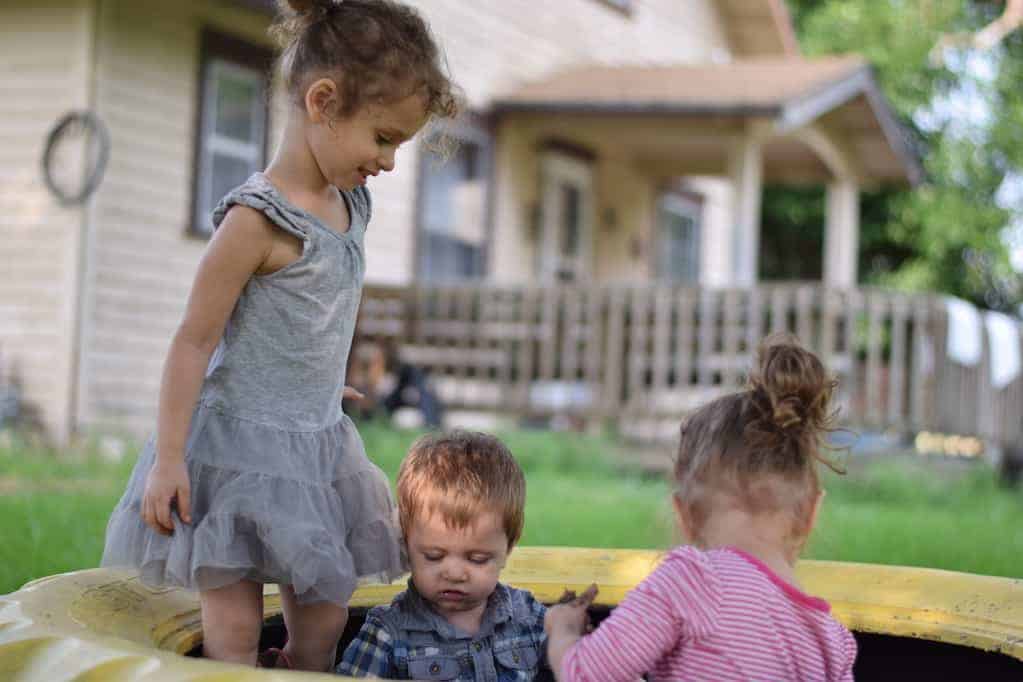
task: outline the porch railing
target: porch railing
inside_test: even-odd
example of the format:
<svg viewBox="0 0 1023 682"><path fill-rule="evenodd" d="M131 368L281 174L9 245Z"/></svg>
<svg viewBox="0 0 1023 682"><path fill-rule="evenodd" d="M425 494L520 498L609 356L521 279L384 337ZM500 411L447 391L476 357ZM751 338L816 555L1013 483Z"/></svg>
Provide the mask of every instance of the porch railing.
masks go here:
<svg viewBox="0 0 1023 682"><path fill-rule="evenodd" d="M618 420L620 427L655 437L673 437L679 416L697 404L740 385L759 340L768 333L790 331L819 354L840 382L838 401L845 424L910 433L925 430L976 436L998 442L1023 442L1023 376L998 389L990 382L990 350L983 324L981 361L973 366L960 366L946 357L949 318L939 296L873 289L833 290L816 283L778 283L747 289L704 289L657 284L538 287L484 284L401 288L371 287L365 291L359 325L360 337L395 342L405 361L428 370L447 406L531 414L552 413Z"/></svg>

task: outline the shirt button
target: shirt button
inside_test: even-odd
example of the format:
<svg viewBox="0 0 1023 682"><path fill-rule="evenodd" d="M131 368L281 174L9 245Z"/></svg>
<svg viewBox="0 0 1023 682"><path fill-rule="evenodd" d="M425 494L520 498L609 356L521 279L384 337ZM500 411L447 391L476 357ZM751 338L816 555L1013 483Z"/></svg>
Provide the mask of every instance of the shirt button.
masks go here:
<svg viewBox="0 0 1023 682"><path fill-rule="evenodd" d="M481 652L483 647L482 643L478 641L474 643L474 646L477 652Z"/></svg>
<svg viewBox="0 0 1023 682"><path fill-rule="evenodd" d="M519 663L520 661L520 657L517 653L513 653L513 654L512 658L514 663Z"/></svg>

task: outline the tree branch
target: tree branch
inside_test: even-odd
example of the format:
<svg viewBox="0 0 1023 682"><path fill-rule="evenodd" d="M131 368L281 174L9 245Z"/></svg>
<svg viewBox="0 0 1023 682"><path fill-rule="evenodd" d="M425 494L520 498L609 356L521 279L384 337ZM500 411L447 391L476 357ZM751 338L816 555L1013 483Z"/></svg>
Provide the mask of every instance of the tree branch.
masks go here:
<svg viewBox="0 0 1023 682"><path fill-rule="evenodd" d="M1023 25L1023 0L1006 0L1006 7L1002 14L995 20L980 30L974 33L949 33L941 36L929 55L931 63L935 65L940 65L944 63L944 54L947 49L955 47L967 46L982 50L990 49L999 43L1008 35Z"/></svg>

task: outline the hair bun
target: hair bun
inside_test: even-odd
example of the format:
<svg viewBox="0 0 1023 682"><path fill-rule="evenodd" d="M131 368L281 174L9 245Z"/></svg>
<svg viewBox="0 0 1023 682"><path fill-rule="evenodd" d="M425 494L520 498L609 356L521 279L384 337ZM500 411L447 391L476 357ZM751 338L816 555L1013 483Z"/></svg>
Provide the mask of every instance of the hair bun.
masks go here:
<svg viewBox="0 0 1023 682"><path fill-rule="evenodd" d="M828 430L834 415L830 410L830 401L836 382L829 376L820 360L811 352L801 347L793 337L770 337L763 342L758 350L756 364L750 376L750 390L761 414L762 428L768 425L770 430L805 433Z"/></svg>
<svg viewBox="0 0 1023 682"><path fill-rule="evenodd" d="M284 62L294 57L293 52L295 44L308 28L326 18L337 8L342 0L276 0L278 11L277 19L268 31L285 53Z"/></svg>
<svg viewBox="0 0 1023 682"><path fill-rule="evenodd" d="M790 427L800 425L804 420L801 413L805 407L798 396L790 396L779 399L774 406L772 417L775 425L782 429L786 429Z"/></svg>

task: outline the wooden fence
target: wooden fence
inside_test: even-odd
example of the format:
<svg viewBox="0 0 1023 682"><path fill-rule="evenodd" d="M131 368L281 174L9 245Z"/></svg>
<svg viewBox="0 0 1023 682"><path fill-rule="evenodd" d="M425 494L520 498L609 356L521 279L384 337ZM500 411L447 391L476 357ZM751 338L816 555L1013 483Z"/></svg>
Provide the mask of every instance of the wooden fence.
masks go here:
<svg viewBox="0 0 1023 682"><path fill-rule="evenodd" d="M371 287L365 291L359 325L360 337L396 342L405 361L428 370L444 402L449 406L526 414L559 413L587 419L615 419L623 430L647 437L675 436L679 416L695 405L740 385L758 342L765 334L788 331L817 352L841 382L838 397L845 423L862 428L890 429L905 433L927 430L976 436L1001 443L1023 442L1023 376L999 390L991 386L988 332L980 324L983 350L979 364L963 367L947 358L948 316L940 297L875 289L833 290L816 283L779 283L747 289L705 289L657 284L538 287L482 284L407 288Z"/></svg>

